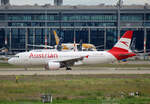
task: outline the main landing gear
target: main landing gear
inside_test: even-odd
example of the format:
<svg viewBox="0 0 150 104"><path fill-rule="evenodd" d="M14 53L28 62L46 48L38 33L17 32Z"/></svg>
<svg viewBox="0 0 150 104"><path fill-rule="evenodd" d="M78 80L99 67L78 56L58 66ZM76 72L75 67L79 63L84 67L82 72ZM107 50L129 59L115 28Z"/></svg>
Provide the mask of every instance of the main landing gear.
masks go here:
<svg viewBox="0 0 150 104"><path fill-rule="evenodd" d="M72 70L72 68L67 67L66 70Z"/></svg>

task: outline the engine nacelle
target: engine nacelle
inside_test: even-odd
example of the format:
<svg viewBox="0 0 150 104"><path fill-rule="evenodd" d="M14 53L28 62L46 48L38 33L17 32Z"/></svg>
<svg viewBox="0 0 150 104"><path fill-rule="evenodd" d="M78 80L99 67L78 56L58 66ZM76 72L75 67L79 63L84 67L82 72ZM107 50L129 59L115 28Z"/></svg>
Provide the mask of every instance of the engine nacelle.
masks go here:
<svg viewBox="0 0 150 104"><path fill-rule="evenodd" d="M45 68L49 70L59 70L60 66L60 63L56 62L49 62L47 66Z"/></svg>

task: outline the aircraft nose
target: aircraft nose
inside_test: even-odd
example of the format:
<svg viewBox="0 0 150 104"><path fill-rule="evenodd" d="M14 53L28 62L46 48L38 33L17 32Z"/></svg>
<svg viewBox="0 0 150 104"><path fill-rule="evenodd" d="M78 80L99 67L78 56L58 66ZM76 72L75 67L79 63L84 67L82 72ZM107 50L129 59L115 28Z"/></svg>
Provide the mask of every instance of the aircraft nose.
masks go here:
<svg viewBox="0 0 150 104"><path fill-rule="evenodd" d="M12 58L8 60L9 65L10 64L13 64L13 59Z"/></svg>

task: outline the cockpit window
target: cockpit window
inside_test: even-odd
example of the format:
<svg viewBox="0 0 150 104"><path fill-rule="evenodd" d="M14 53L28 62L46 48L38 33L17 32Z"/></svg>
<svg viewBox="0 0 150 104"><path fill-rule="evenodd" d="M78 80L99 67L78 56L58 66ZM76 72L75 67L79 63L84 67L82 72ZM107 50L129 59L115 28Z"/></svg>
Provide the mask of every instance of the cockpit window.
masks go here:
<svg viewBox="0 0 150 104"><path fill-rule="evenodd" d="M19 58L19 56L13 56L13 58Z"/></svg>

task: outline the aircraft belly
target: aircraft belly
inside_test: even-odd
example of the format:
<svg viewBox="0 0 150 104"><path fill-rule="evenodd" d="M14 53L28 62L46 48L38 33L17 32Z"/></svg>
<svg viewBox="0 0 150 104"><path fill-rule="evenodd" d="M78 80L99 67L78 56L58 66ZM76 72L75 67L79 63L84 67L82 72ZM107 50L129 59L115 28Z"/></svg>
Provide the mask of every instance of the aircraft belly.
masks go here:
<svg viewBox="0 0 150 104"><path fill-rule="evenodd" d="M107 62L107 59L103 58L96 57L93 57L83 60L83 63L86 64L94 64L103 63Z"/></svg>
<svg viewBox="0 0 150 104"><path fill-rule="evenodd" d="M97 64L106 63L110 63L116 60L112 55L106 52L105 55L101 56L100 55L93 57L88 56L90 57L88 58L83 60L83 64Z"/></svg>

